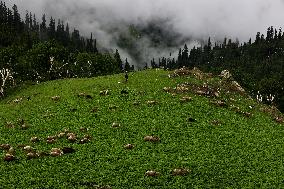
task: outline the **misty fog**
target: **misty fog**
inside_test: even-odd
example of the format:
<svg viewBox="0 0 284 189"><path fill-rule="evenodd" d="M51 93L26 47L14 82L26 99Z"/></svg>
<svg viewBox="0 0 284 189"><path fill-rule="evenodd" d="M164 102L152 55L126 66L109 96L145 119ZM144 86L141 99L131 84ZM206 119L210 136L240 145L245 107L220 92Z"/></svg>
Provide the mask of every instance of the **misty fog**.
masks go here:
<svg viewBox="0 0 284 189"><path fill-rule="evenodd" d="M142 53L143 61L147 61L154 56L167 56L171 53L176 53L177 47L182 47L186 42L189 46L198 45L199 41L206 40L210 36L215 41L222 41L224 37L232 38L234 41L237 37L240 42L244 41L248 41L250 37L254 40L255 36L257 32L266 33L266 29L270 26L280 28L284 23L284 0L201 0L197 1L193 0L95 0L3 0L10 6L15 3L23 16L26 10L36 14L40 22L42 14L46 13L48 19L52 15L55 19L60 19L79 30L83 36L89 37L92 31L102 49L103 47L113 49L118 48L123 57L128 57L133 64L138 61L125 49L119 48L117 42L118 38L121 33L127 33L129 25L134 25L140 27L147 27L149 22L153 22L167 36L168 33L175 42L168 45L166 37L162 38L163 42L158 46L152 46L149 35L140 36L135 47Z"/></svg>

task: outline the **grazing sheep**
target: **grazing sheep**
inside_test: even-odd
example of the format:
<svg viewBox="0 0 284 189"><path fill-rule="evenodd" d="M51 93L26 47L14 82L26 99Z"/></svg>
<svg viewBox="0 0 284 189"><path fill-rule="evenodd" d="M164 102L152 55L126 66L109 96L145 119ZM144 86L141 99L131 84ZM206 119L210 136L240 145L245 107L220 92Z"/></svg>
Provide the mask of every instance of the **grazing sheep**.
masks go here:
<svg viewBox="0 0 284 189"><path fill-rule="evenodd" d="M39 142L39 138L35 136L33 137L31 137L30 142Z"/></svg>
<svg viewBox="0 0 284 189"><path fill-rule="evenodd" d="M146 171L145 176L154 177L158 176L161 174L159 172L152 170L148 170L150 171Z"/></svg>
<svg viewBox="0 0 284 189"><path fill-rule="evenodd" d="M121 126L119 123L115 122L112 124L113 129L114 128L117 128Z"/></svg>
<svg viewBox="0 0 284 189"><path fill-rule="evenodd" d="M29 126L25 123L21 125L21 129L24 130L28 129Z"/></svg>
<svg viewBox="0 0 284 189"><path fill-rule="evenodd" d="M219 100L211 103L215 104L216 106L223 107L227 107L228 106L225 101Z"/></svg>
<svg viewBox="0 0 284 189"><path fill-rule="evenodd" d="M13 99L13 103L20 103L22 100L22 98L18 98L14 100Z"/></svg>
<svg viewBox="0 0 284 189"><path fill-rule="evenodd" d="M189 169L179 168L178 169L174 169L172 172L172 175L175 176L184 176L190 172L190 170Z"/></svg>
<svg viewBox="0 0 284 189"><path fill-rule="evenodd" d="M56 140L54 139L48 139L45 141L49 144L52 144L56 142Z"/></svg>
<svg viewBox="0 0 284 189"><path fill-rule="evenodd" d="M3 157L4 161L9 161L7 162L11 161L16 160L16 157L14 155L10 154L6 153L8 154L5 154L4 159Z"/></svg>
<svg viewBox="0 0 284 189"><path fill-rule="evenodd" d="M48 135L47 140L51 140L54 139L54 140L58 137L54 136L49 136Z"/></svg>
<svg viewBox="0 0 284 189"><path fill-rule="evenodd" d="M90 140L92 137L91 135L87 134L82 137Z"/></svg>
<svg viewBox="0 0 284 189"><path fill-rule="evenodd" d="M54 101L56 101L60 100L60 96L54 96L50 98Z"/></svg>
<svg viewBox="0 0 284 189"><path fill-rule="evenodd" d="M67 136L66 134L68 141L73 142L75 142L77 139L76 135L73 133L67 133Z"/></svg>
<svg viewBox="0 0 284 189"><path fill-rule="evenodd" d="M8 151L8 154L15 155L15 149L12 147L10 147Z"/></svg>
<svg viewBox="0 0 284 189"><path fill-rule="evenodd" d="M83 93L79 93L78 96L79 97L85 97L86 95L86 93L82 92Z"/></svg>
<svg viewBox="0 0 284 189"><path fill-rule="evenodd" d="M5 127L8 128L15 128L15 125L11 122L6 122Z"/></svg>
<svg viewBox="0 0 284 189"><path fill-rule="evenodd" d="M211 123L216 126L219 126L223 123L221 121L217 120L213 120Z"/></svg>
<svg viewBox="0 0 284 189"><path fill-rule="evenodd" d="M100 91L100 95L103 96L109 95L110 91L109 93L109 90L102 90L104 91Z"/></svg>
<svg viewBox="0 0 284 189"><path fill-rule="evenodd" d="M30 146L24 146L23 150L27 152L33 152L35 150Z"/></svg>
<svg viewBox="0 0 284 189"><path fill-rule="evenodd" d="M160 140L161 139L157 136L145 136L144 139L144 141L153 142L159 142Z"/></svg>
<svg viewBox="0 0 284 189"><path fill-rule="evenodd" d="M79 142L79 144L84 144L90 142L90 140L86 138L82 138Z"/></svg>
<svg viewBox="0 0 284 189"><path fill-rule="evenodd" d="M80 131L85 132L89 130L88 128L82 127L81 126Z"/></svg>
<svg viewBox="0 0 284 189"><path fill-rule="evenodd" d="M284 122L283 117L276 117L274 120L278 123L283 123Z"/></svg>
<svg viewBox="0 0 284 189"><path fill-rule="evenodd" d="M63 138L64 137L66 133L62 132L58 134L57 137L59 138Z"/></svg>
<svg viewBox="0 0 284 189"><path fill-rule="evenodd" d="M10 144L1 144L0 147L0 149L7 150L9 150L11 148Z"/></svg>
<svg viewBox="0 0 284 189"><path fill-rule="evenodd" d="M54 157L63 155L63 151L61 149L57 148L52 148L50 154L50 155Z"/></svg>
<svg viewBox="0 0 284 189"><path fill-rule="evenodd" d="M50 155L46 152L38 152L35 154L39 157L49 156Z"/></svg>
<svg viewBox="0 0 284 189"><path fill-rule="evenodd" d="M150 100L146 102L148 105L154 105L158 104L158 102L153 100Z"/></svg>
<svg viewBox="0 0 284 189"><path fill-rule="evenodd" d="M171 90L171 88L169 87L165 87L162 89L166 92L170 92Z"/></svg>
<svg viewBox="0 0 284 189"><path fill-rule="evenodd" d="M130 149L129 150L134 148L134 145L132 144L128 144L124 145L125 150L126 149Z"/></svg>
<svg viewBox="0 0 284 189"><path fill-rule="evenodd" d="M181 98L180 101L181 102L188 102L192 100L192 98L187 96L185 96Z"/></svg>
<svg viewBox="0 0 284 189"><path fill-rule="evenodd" d="M39 157L37 153L33 152L29 152L28 154L27 152L27 159L34 159Z"/></svg>
<svg viewBox="0 0 284 189"><path fill-rule="evenodd" d="M67 138L71 136L76 136L76 134L72 132L68 132L66 135Z"/></svg>
<svg viewBox="0 0 284 189"><path fill-rule="evenodd" d="M140 103L138 101L134 101L133 104L134 106L138 106Z"/></svg>
<svg viewBox="0 0 284 189"><path fill-rule="evenodd" d="M114 105L109 105L109 110L115 110L119 108L118 106Z"/></svg>

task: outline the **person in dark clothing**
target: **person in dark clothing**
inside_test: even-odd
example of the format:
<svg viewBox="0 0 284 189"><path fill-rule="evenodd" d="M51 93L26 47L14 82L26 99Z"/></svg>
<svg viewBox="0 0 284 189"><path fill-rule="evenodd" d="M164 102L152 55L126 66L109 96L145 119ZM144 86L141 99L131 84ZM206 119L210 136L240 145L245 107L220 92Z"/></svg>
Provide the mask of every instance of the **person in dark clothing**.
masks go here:
<svg viewBox="0 0 284 189"><path fill-rule="evenodd" d="M127 83L128 79L128 74L126 70L125 75L125 80Z"/></svg>

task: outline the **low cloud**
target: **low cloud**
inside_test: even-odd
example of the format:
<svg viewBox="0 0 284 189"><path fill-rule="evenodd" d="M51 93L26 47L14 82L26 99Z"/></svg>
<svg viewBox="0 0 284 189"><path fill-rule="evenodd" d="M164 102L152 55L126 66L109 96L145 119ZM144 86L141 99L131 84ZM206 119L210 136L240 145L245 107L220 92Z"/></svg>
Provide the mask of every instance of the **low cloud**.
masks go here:
<svg viewBox="0 0 284 189"><path fill-rule="evenodd" d="M178 47L180 47L186 42L196 44L196 41L205 40L210 36L216 41L220 41L225 37L234 39L238 38L241 42L246 41L250 38L254 39L255 35L258 31L264 34L269 26L274 26L277 28L283 26L284 14L284 0L275 0L271 1L263 0L202 0L197 1L193 0L100 0L8 0L5 1L8 5L17 4L22 13L28 10L36 14L40 19L43 13L60 19L79 29L82 35L89 36L92 31L101 46L114 49L118 47L118 40L121 34L128 34L130 24L141 28L149 26L151 22L156 26L161 20L161 24L159 27L163 33L167 33L177 42L174 44L166 38L162 39L161 45L156 46L151 43L151 34L145 35L136 40L136 46L142 54L143 60L138 60L126 49L119 49L125 57L132 58L132 62L136 62L140 64L144 61L148 61L149 57L168 54Z"/></svg>

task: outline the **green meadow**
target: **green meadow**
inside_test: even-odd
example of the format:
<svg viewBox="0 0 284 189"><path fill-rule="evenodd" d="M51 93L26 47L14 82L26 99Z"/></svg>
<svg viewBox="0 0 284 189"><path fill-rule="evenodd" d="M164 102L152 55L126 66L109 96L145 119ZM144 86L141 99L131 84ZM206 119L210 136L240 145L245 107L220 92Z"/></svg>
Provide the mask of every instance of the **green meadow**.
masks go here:
<svg viewBox="0 0 284 189"><path fill-rule="evenodd" d="M192 73L184 76L169 77L170 71L158 70L155 69L129 73L129 82L125 82L123 74L84 79L68 79L45 82L37 85L29 85L11 94L0 102L0 144L8 144L14 149L12 161L5 161L6 154L10 152L2 146L0 153L0 188L138 188L255 188L284 188L284 124L273 120L278 116L283 116L271 107L259 103L245 94L232 89L229 81L224 81L220 78L207 75L201 78ZM62 149L66 147L73 149L73 153L62 153L57 156L49 155L52 148ZM42 154L35 157L29 157L27 151L22 148L30 145L34 154ZM73 133L75 139L70 141L67 134ZM154 140L145 141L145 136L153 136ZM37 137L39 141L31 141L31 137ZM131 148L127 149L126 144L132 144ZM63 133L62 137L58 137L58 133ZM88 140L81 142L87 136ZM182 173L176 173L178 168ZM146 171L152 171L152 176ZM46 139L53 138L51 142Z"/></svg>

